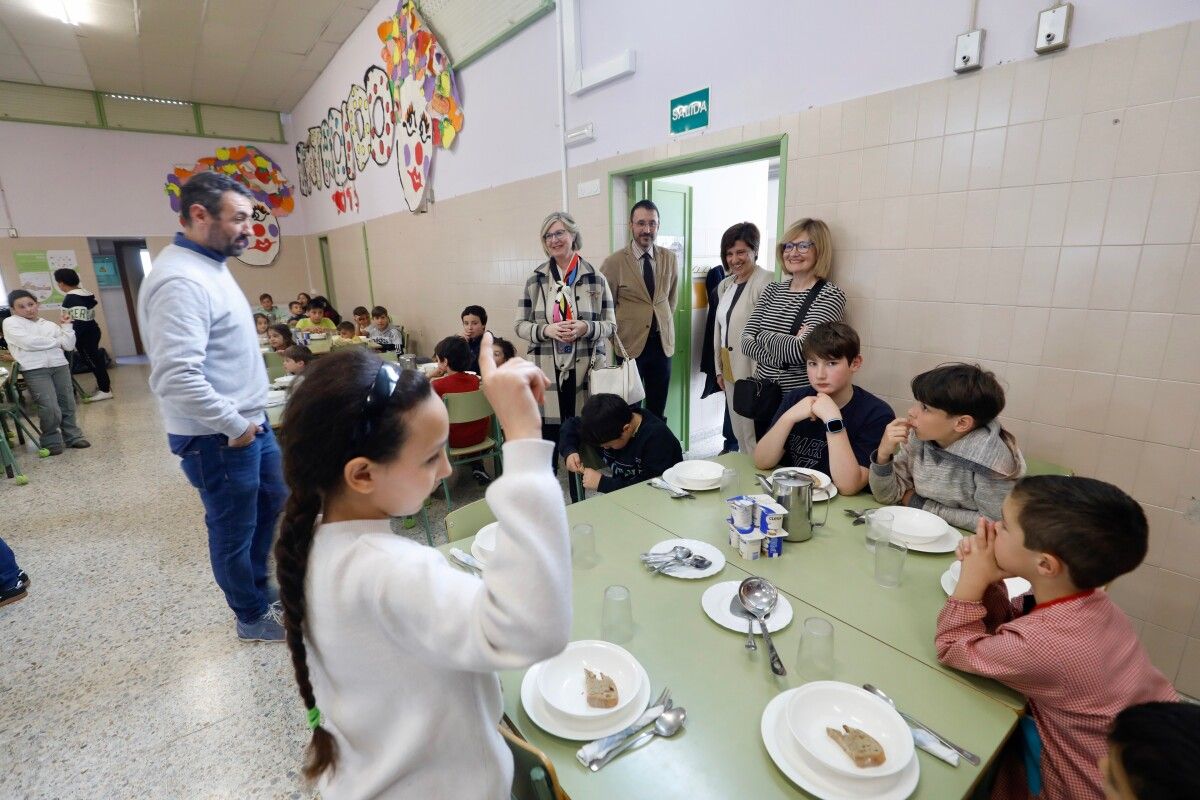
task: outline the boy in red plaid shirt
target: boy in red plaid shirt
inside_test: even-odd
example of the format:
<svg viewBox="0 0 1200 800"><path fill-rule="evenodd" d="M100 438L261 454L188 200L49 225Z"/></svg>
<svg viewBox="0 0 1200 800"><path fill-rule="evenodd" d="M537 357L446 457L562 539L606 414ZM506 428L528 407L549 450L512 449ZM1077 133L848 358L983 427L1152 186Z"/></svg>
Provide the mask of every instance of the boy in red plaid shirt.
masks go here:
<svg viewBox="0 0 1200 800"><path fill-rule="evenodd" d="M940 661L948 666L996 679L1029 697L1029 715L1022 719L1017 736L1021 753L1010 747L1000 765L992 797L1079 800L1105 797L1097 760L1107 753L1106 735L1116 714L1131 704L1178 698L1170 682L1151 664L1126 615L1098 588L1137 567L1146 555L1148 532L1145 516L1137 502L1113 485L1087 478L1038 475L1020 480L1004 503L1000 523L981 518L975 535L960 544L961 578L938 618L936 645ZM1029 580L1033 591L1010 602L1002 581L1012 575Z"/></svg>

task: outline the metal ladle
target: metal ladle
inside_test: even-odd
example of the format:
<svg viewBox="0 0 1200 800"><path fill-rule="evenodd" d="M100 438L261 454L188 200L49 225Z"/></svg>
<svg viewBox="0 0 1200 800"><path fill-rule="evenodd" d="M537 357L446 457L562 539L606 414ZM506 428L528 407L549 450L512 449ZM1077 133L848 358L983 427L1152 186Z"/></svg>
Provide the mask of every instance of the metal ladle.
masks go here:
<svg viewBox="0 0 1200 800"><path fill-rule="evenodd" d="M761 577L751 577L742 581L738 589L738 595L743 606L756 617L762 630L764 639L768 647L771 671L777 676L786 676L786 670L771 639L767 626L766 618L774 609L778 601L778 589Z"/></svg>

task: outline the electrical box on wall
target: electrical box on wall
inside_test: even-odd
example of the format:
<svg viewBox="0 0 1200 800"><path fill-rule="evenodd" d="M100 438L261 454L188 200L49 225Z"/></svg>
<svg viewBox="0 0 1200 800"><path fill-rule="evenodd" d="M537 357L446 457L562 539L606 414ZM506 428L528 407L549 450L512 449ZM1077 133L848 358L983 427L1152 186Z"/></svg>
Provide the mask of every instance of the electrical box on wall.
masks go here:
<svg viewBox="0 0 1200 800"><path fill-rule="evenodd" d="M1035 42L1035 51L1040 54L1054 51L1067 47L1069 43L1069 35L1072 18L1073 7L1071 3L1063 3L1040 12L1037 35Z"/></svg>
<svg viewBox="0 0 1200 800"><path fill-rule="evenodd" d="M957 36L957 41L954 68L955 72L962 73L980 69L982 65L981 58L984 34L983 29L978 29Z"/></svg>
<svg viewBox="0 0 1200 800"><path fill-rule="evenodd" d="M16 228L8 228L8 236L11 238L18 238L18 232Z"/></svg>

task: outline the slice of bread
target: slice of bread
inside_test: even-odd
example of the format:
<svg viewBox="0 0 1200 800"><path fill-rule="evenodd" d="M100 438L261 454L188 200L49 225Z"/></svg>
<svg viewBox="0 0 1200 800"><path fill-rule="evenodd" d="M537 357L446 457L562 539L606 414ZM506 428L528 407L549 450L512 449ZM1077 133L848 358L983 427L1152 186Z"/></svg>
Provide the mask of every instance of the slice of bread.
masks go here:
<svg viewBox="0 0 1200 800"><path fill-rule="evenodd" d="M863 768L882 765L886 760L886 755L880 743L868 734L861 730L847 725L842 725L844 733L833 728L827 728L827 734L840 746L859 768Z"/></svg>
<svg viewBox="0 0 1200 800"><path fill-rule="evenodd" d="M618 703L618 691L612 678L601 672L584 667L586 700L589 707L602 709L615 707Z"/></svg>

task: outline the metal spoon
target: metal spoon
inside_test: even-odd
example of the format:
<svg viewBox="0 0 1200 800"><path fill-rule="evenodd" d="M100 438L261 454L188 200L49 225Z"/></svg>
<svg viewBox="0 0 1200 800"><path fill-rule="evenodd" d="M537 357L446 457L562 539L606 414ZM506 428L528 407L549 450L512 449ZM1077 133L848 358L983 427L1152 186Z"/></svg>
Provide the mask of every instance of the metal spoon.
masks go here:
<svg viewBox="0 0 1200 800"><path fill-rule="evenodd" d="M686 717L686 709L679 707L673 707L664 711L655 723L654 728L623 744L600 759L593 761L588 765L590 770L594 772L602 768L618 755L626 750L634 748L656 736L670 737L677 733L683 727Z"/></svg>
<svg viewBox="0 0 1200 800"><path fill-rule="evenodd" d="M670 558L652 569L652 573L657 574L663 572L667 567L682 563L688 559L692 558L693 553L689 548L679 545L673 547L669 554Z"/></svg>
<svg viewBox="0 0 1200 800"><path fill-rule="evenodd" d="M870 684L863 684L863 688L869 692L879 697L892 706L909 725L920 728L930 734L947 747L955 751L971 764L977 766L981 763L979 756L953 743L923 723L917 720L898 708L893 699L881 690Z"/></svg>
<svg viewBox="0 0 1200 800"><path fill-rule="evenodd" d="M742 581L738 590L738 595L744 607L757 618L769 651L771 671L777 676L786 676L786 670L770 637L766 622L766 618L773 610L778 601L778 590L766 580L759 577L751 577Z"/></svg>
<svg viewBox="0 0 1200 800"><path fill-rule="evenodd" d="M730 605L730 610L734 615L748 620L747 641L744 648L753 651L757 650L757 645L754 639L753 632L753 625L755 618L743 605L739 596L736 594L731 598Z"/></svg>

